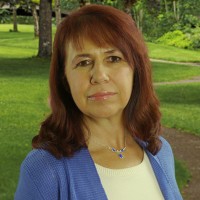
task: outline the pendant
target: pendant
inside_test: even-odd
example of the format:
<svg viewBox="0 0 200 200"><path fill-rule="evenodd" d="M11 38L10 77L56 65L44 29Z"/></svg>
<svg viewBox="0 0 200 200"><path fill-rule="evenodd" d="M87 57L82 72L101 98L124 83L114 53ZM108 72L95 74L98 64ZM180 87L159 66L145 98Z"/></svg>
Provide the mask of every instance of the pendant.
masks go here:
<svg viewBox="0 0 200 200"><path fill-rule="evenodd" d="M118 154L119 158L122 159L125 157L121 154Z"/></svg>
<svg viewBox="0 0 200 200"><path fill-rule="evenodd" d="M125 146L125 148L118 150L114 149L116 148L111 148L112 152L117 153L118 157L121 159L122 159L125 157L121 154L125 151L126 147Z"/></svg>

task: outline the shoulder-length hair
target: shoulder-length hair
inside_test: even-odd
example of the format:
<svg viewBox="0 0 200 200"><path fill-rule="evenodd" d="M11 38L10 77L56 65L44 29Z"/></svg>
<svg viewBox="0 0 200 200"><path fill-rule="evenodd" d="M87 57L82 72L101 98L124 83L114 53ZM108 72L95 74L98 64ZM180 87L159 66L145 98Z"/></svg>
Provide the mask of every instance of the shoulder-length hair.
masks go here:
<svg viewBox="0 0 200 200"><path fill-rule="evenodd" d="M142 36L131 17L123 12L108 6L88 5L71 14L60 23L55 36L50 73L50 100L51 114L43 121L38 135L33 138L32 144L33 148L42 148L47 150L58 158L62 156L72 156L74 152L83 147L87 147L83 129L84 126L83 115L74 102L69 91L69 86L65 74L65 64L67 59L67 46L71 41L75 48L81 48L83 40L87 38L93 41L96 45L101 46L108 44L118 48L123 54L125 58L134 71L134 82L130 99L124 111L124 124L126 129L135 137L147 143L147 149L153 154L157 153L161 145L159 138L161 130L160 120L161 116L159 109L159 102L156 97L152 83L151 67L146 47Z"/></svg>

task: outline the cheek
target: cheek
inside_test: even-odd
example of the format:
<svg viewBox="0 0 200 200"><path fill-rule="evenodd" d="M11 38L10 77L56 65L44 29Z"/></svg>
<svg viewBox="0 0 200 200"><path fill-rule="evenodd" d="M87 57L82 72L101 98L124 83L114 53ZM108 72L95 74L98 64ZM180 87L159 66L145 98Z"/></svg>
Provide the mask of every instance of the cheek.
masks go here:
<svg viewBox="0 0 200 200"><path fill-rule="evenodd" d="M132 90L133 84L133 80L134 74L133 70L129 67L127 67L127 68L120 71L116 77L121 83L123 85L124 89L128 90Z"/></svg>
<svg viewBox="0 0 200 200"><path fill-rule="evenodd" d="M85 97L87 91L88 83L87 78L83 75L85 74L74 73L70 73L72 74L68 74L68 76L67 76L70 89L72 96L75 102L76 103L80 101L83 97Z"/></svg>
<svg viewBox="0 0 200 200"><path fill-rule="evenodd" d="M123 102L124 100L127 104L129 100L132 92L133 84L133 79L134 73L132 69L131 68L122 72L121 73L121 87Z"/></svg>

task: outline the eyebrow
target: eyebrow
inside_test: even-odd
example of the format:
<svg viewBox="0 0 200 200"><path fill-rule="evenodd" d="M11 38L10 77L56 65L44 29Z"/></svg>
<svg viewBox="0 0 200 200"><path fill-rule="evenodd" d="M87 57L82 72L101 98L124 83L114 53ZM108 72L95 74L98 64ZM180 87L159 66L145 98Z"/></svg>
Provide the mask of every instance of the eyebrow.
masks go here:
<svg viewBox="0 0 200 200"><path fill-rule="evenodd" d="M107 51L103 52L106 54L108 54L113 53L117 51L116 49L112 49Z"/></svg>
<svg viewBox="0 0 200 200"><path fill-rule="evenodd" d="M78 58L82 58L89 57L91 55L89 54L79 54L77 55L73 58L72 63L74 63L74 61Z"/></svg>
<svg viewBox="0 0 200 200"><path fill-rule="evenodd" d="M77 55L73 58L72 63L74 63L74 61L78 58L85 58L91 56L91 54L79 54ZM105 54L109 54L113 53L117 51L116 49L110 49L104 52Z"/></svg>

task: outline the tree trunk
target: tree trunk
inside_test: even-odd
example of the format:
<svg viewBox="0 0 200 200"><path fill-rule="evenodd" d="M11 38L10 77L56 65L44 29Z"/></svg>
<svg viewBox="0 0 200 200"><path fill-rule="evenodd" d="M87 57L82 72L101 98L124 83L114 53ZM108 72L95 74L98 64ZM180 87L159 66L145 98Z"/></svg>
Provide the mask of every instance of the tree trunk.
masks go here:
<svg viewBox="0 0 200 200"><path fill-rule="evenodd" d="M56 22L56 26L58 26L60 24L61 20L61 5L60 0L55 0L55 8Z"/></svg>
<svg viewBox="0 0 200 200"><path fill-rule="evenodd" d="M39 45L38 56L41 57L50 57L52 53L52 21L51 23L52 17L52 0L40 0L40 6L39 23Z"/></svg>
<svg viewBox="0 0 200 200"><path fill-rule="evenodd" d="M139 28L142 33L143 30L143 9L140 9L139 12Z"/></svg>
<svg viewBox="0 0 200 200"><path fill-rule="evenodd" d="M173 4L174 16L176 20L176 1L173 1Z"/></svg>
<svg viewBox="0 0 200 200"><path fill-rule="evenodd" d="M13 10L13 30L14 32L18 32L17 19L17 10L16 5L14 5L12 6Z"/></svg>
<svg viewBox="0 0 200 200"><path fill-rule="evenodd" d="M179 1L177 0L173 0L173 4L174 16L177 22L178 20L179 22Z"/></svg>
<svg viewBox="0 0 200 200"><path fill-rule="evenodd" d="M165 5L165 9L166 13L168 13L168 9L167 0L164 0Z"/></svg>
<svg viewBox="0 0 200 200"><path fill-rule="evenodd" d="M34 35L35 37L39 37L39 25L37 12L36 8L36 4L32 4L31 7L32 13L34 20Z"/></svg>
<svg viewBox="0 0 200 200"><path fill-rule="evenodd" d="M180 11L179 0L177 0L177 21L179 21L180 17Z"/></svg>

